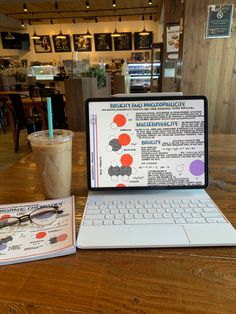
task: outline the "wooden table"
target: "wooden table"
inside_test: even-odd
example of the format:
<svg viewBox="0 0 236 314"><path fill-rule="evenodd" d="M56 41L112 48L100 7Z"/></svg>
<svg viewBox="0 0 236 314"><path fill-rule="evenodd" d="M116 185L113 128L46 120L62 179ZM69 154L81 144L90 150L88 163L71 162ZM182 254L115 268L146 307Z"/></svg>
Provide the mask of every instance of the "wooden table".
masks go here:
<svg viewBox="0 0 236 314"><path fill-rule="evenodd" d="M112 313L137 313L141 314L150 313L187 313L217 313L221 314L236 313L236 247L220 248L189 248L167 249L134 249L112 250L77 250L76 254L50 259L0 267L0 313L31 313L56 314L91 313L95 314ZM210 135L209 162L210 185L207 190L232 224L236 227L236 135ZM35 164L31 153L1 174L0 203L5 203L34 201L43 199ZM76 196L77 222L77 228L80 222L87 193L86 184L85 137L84 133L77 133L74 140L73 155L73 192Z"/></svg>
<svg viewBox="0 0 236 314"><path fill-rule="evenodd" d="M29 96L29 91L0 91L0 96L6 96L12 94L19 94Z"/></svg>

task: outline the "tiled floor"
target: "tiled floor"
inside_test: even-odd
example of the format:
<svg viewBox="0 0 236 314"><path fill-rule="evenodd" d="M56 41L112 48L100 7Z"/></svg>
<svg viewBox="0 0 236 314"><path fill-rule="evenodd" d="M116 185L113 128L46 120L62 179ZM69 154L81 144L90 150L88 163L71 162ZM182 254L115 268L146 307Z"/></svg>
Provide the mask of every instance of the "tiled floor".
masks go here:
<svg viewBox="0 0 236 314"><path fill-rule="evenodd" d="M14 145L11 130L10 128L6 128L6 135L0 128L0 172L6 169L11 166L31 151L31 149L28 143L27 138L27 134L26 130L22 130L20 134L20 140L19 149L17 153L14 152Z"/></svg>

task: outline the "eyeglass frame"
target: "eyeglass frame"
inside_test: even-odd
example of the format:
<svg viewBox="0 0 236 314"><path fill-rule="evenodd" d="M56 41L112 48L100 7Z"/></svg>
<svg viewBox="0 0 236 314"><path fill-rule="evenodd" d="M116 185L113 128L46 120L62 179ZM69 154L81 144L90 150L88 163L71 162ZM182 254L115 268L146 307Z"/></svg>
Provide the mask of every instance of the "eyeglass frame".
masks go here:
<svg viewBox="0 0 236 314"><path fill-rule="evenodd" d="M29 221L33 224L35 224L39 226L47 226L42 224L36 223L38 222L33 221L31 216L34 212L43 208L54 208L57 215L62 213L65 212L61 209L60 209L58 205L53 205L55 206L45 206L39 207L35 209L31 212L29 214L25 214L21 216L17 217L18 216L13 216L6 218L0 219L0 221L6 220L10 218L13 218L18 220L19 222L16 229L13 233L12 236L16 231L19 227L20 227L21 223ZM10 225L0 226L0 229L4 229L6 227L10 227L11 225L11 223L8 224ZM0 241L4 240L5 238L0 239ZM14 223L12 222L12 225L16 224ZM47 225L50 225L52 222L48 224Z"/></svg>

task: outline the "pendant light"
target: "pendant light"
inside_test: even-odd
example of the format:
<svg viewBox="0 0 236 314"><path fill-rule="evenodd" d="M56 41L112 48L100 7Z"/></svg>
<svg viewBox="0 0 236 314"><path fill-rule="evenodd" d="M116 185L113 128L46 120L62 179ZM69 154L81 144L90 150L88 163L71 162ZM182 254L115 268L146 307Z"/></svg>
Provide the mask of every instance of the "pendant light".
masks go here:
<svg viewBox="0 0 236 314"><path fill-rule="evenodd" d="M144 36L148 36L149 34L149 33L145 28L145 20L144 15L142 15L142 19L144 22L144 26L142 31L138 33L140 34L138 35Z"/></svg>
<svg viewBox="0 0 236 314"><path fill-rule="evenodd" d="M35 25L34 28L34 32L32 36L30 37L33 39L40 39L40 38L39 34L38 36L35 30Z"/></svg>
<svg viewBox="0 0 236 314"><path fill-rule="evenodd" d="M117 31L116 24L116 14L115 16L115 30L114 31L111 35L111 37L119 37L122 35Z"/></svg>
<svg viewBox="0 0 236 314"><path fill-rule="evenodd" d="M56 38L59 39L66 39L66 36L62 33L61 28L61 22L60 25L60 31L58 35L56 35Z"/></svg>
<svg viewBox="0 0 236 314"><path fill-rule="evenodd" d="M94 36L89 32L88 25L88 19L87 21L87 31L84 35L83 37L86 38L91 38ZM88 12L87 11L87 13L88 13Z"/></svg>
<svg viewBox="0 0 236 314"><path fill-rule="evenodd" d="M8 33L5 37L6 40L14 40L15 38L9 31Z"/></svg>

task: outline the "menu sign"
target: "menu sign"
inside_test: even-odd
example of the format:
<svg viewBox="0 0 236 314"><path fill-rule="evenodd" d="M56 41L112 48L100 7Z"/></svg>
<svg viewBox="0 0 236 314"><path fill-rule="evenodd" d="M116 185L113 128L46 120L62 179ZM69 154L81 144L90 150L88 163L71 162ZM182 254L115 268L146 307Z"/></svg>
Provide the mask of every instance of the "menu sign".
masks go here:
<svg viewBox="0 0 236 314"><path fill-rule="evenodd" d="M51 42L50 41L50 37L47 35L41 35L39 39L35 39L33 40L34 44L35 52L38 53L45 53L52 52Z"/></svg>
<svg viewBox="0 0 236 314"><path fill-rule="evenodd" d="M53 40L55 52L71 52L70 37L69 35L65 35L65 38L57 38L57 36L55 35L53 35Z"/></svg>
<svg viewBox="0 0 236 314"><path fill-rule="evenodd" d="M94 34L95 46L95 50L98 51L111 51L112 49L112 44L111 33L96 33Z"/></svg>
<svg viewBox="0 0 236 314"><path fill-rule="evenodd" d="M74 49L76 51L91 51L91 39L89 38L84 37L84 34L75 34L73 35Z"/></svg>
<svg viewBox="0 0 236 314"><path fill-rule="evenodd" d="M231 4L224 4L222 5L212 5L208 6L208 17L206 33L206 38L226 38L230 37L233 13L233 5Z"/></svg>
<svg viewBox="0 0 236 314"><path fill-rule="evenodd" d="M137 50L142 50L151 49L152 45L152 41L153 35L152 37L152 32L147 32L150 34L143 36L145 35L140 35L140 33L139 32L135 32L134 35L134 49Z"/></svg>
<svg viewBox="0 0 236 314"><path fill-rule="evenodd" d="M117 37L114 37L114 42L115 50L132 50L132 33L130 32L126 32L128 33L120 33L121 36Z"/></svg>

